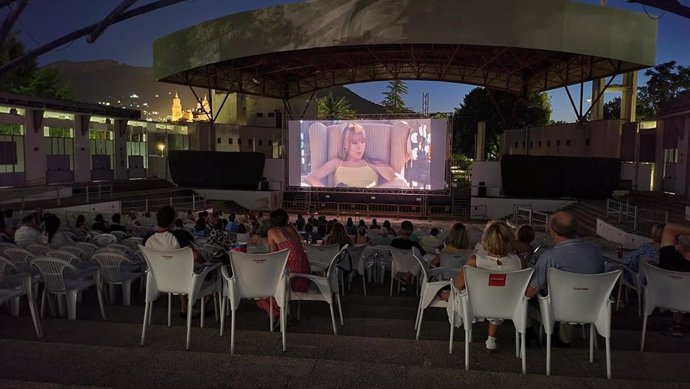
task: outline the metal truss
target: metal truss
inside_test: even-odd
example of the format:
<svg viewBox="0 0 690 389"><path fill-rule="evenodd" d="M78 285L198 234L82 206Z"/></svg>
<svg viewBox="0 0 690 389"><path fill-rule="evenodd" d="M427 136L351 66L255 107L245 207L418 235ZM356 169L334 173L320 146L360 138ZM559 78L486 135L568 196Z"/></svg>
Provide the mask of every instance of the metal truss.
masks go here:
<svg viewBox="0 0 690 389"><path fill-rule="evenodd" d="M453 82L477 85L523 95L559 88L567 85L640 69L645 66L611 59L577 54L532 49L448 44L391 44L387 45L366 45L338 46L265 54L206 65L174 74L159 81L202 87L254 95L259 95L287 100L297 96L308 94L327 87L382 80L420 80Z"/></svg>

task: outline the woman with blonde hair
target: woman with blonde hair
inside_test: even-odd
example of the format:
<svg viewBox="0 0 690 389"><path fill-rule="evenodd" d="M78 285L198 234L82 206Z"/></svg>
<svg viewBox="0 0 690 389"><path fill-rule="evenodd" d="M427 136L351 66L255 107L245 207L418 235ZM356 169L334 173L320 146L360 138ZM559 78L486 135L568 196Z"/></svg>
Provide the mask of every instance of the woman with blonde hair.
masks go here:
<svg viewBox="0 0 690 389"><path fill-rule="evenodd" d="M459 254L467 252L469 254L472 250L469 249L469 241L466 228L463 224L458 222L453 224L450 229L446 240L447 242L441 251L455 254ZM435 258L431 261L432 266L436 267L440 266L440 255Z"/></svg>
<svg viewBox="0 0 690 389"><path fill-rule="evenodd" d="M409 188L409 185L405 179L388 165L380 161L370 160L365 156L366 140L366 132L360 124L350 123L343 128L342 147L337 158L332 159L311 172L304 180L312 187L324 187L322 180L333 173L335 180L335 185L341 187L360 187L364 188L379 187ZM380 186L379 180L384 181Z"/></svg>
<svg viewBox="0 0 690 389"><path fill-rule="evenodd" d="M491 223L485 230L483 235L481 244L482 250L478 250L477 253L469 258L466 265L481 269L499 272L509 272L519 270L525 268L525 263L521 258L514 254L515 250L515 234L510 226L506 223L502 221L497 221ZM502 320L496 319L489 319L488 337L485 343L486 349L491 352L497 350L496 339L498 327L502 324ZM464 271L460 270L454 280L454 285L459 289L465 289Z"/></svg>

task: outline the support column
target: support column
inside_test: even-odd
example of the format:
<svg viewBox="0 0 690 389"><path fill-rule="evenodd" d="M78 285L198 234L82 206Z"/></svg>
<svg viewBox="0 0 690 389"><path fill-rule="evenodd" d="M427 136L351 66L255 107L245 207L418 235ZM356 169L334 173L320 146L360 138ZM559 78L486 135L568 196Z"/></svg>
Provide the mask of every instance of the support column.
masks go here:
<svg viewBox="0 0 690 389"><path fill-rule="evenodd" d="M45 144L42 125L44 110L31 110L27 109L25 113L25 126L24 145L25 167L25 183L27 186L46 185L46 180L47 162Z"/></svg>
<svg viewBox="0 0 690 389"><path fill-rule="evenodd" d="M114 126L114 143L113 141L114 148L113 152L114 164L113 163L114 171L114 180L128 180L127 162L126 133L128 120L124 119L115 119Z"/></svg>
<svg viewBox="0 0 690 389"><path fill-rule="evenodd" d="M664 191L663 185L664 179L663 175L664 167L664 150L663 146L664 142L664 121L662 120L657 121L656 134L655 160L654 169L654 177L653 184L654 186L653 191Z"/></svg>
<svg viewBox="0 0 690 389"><path fill-rule="evenodd" d="M621 114L620 118L629 122L635 121L636 117L636 104L637 82L637 72L624 73L623 77L623 85L621 99Z"/></svg>
<svg viewBox="0 0 690 389"><path fill-rule="evenodd" d="M592 105L590 113L592 121L596 120L600 120L604 119L604 100L603 96L599 97L605 88L605 83L603 78L600 78L592 80L592 90L591 97Z"/></svg>
<svg viewBox="0 0 690 389"><path fill-rule="evenodd" d="M91 157L89 137L89 126L91 115L75 115L73 147L74 151L73 159L74 167L73 171L75 183L83 183L92 181L91 168Z"/></svg>
<svg viewBox="0 0 690 389"><path fill-rule="evenodd" d="M486 133L486 121L479 121L477 125L476 144L476 151L475 156L476 154L475 160L479 161L483 161L485 159L486 149L485 145Z"/></svg>

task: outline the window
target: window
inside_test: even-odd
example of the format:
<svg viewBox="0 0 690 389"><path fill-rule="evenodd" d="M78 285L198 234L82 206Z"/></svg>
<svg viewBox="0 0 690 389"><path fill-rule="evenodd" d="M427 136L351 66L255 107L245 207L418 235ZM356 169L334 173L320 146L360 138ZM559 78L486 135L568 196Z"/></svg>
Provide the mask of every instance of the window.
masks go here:
<svg viewBox="0 0 690 389"><path fill-rule="evenodd" d="M231 145L232 145L234 141L233 142L233 138L229 138L228 140L228 144Z"/></svg>
<svg viewBox="0 0 690 389"><path fill-rule="evenodd" d="M242 138L238 138L237 143L239 145L241 145L242 144L241 139Z"/></svg>
<svg viewBox="0 0 690 389"><path fill-rule="evenodd" d="M262 141L260 138L258 141L258 145L261 146L262 146Z"/></svg>
<svg viewBox="0 0 690 389"><path fill-rule="evenodd" d="M567 139L566 142L566 146L570 146L571 142L570 139Z"/></svg>
<svg viewBox="0 0 690 389"><path fill-rule="evenodd" d="M560 140L556 140L556 146L559 147L560 147Z"/></svg>
<svg viewBox="0 0 690 389"><path fill-rule="evenodd" d="M250 147L253 146L253 139L249 139L248 142L248 144Z"/></svg>
<svg viewBox="0 0 690 389"><path fill-rule="evenodd" d="M223 141L222 140L219 136L217 139L217 144L219 144Z"/></svg>
<svg viewBox="0 0 690 389"><path fill-rule="evenodd" d="M261 118L263 117L263 113L257 112L256 115L257 118Z"/></svg>
<svg viewBox="0 0 690 389"><path fill-rule="evenodd" d="M538 147L541 148L542 146L542 141L538 141Z"/></svg>
<svg viewBox="0 0 690 389"><path fill-rule="evenodd" d="M268 115L268 117L274 117L275 115L275 113L273 112L269 112Z"/></svg>
<svg viewBox="0 0 690 389"><path fill-rule="evenodd" d="M23 135L23 126L19 124L15 123L0 123L0 135L16 135L20 136Z"/></svg>
<svg viewBox="0 0 690 389"><path fill-rule="evenodd" d="M549 147L551 146L551 141L549 140L548 139L546 144L548 148Z"/></svg>

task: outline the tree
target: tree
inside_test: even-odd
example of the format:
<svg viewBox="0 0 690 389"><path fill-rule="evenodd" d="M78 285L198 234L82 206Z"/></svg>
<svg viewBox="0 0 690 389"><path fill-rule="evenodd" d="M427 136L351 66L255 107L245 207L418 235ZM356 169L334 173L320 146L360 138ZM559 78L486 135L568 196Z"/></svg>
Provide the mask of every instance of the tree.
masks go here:
<svg viewBox="0 0 690 389"><path fill-rule="evenodd" d="M453 152L473 156L475 152L475 135L479 121L486 121L486 153L487 159L495 159L499 158L500 136L505 130L513 128L548 126L552 110L548 95L543 93L529 95L526 100L521 98L517 95L500 91L491 91L491 97L486 88L478 87L472 90L465 96L461 105L456 109L453 119ZM492 103L492 97L496 104Z"/></svg>
<svg viewBox="0 0 690 389"><path fill-rule="evenodd" d="M604 111L604 119L619 119L621 111L621 97L615 97L615 98L605 103L603 107Z"/></svg>
<svg viewBox="0 0 690 389"><path fill-rule="evenodd" d="M319 118L328 119L347 119L352 118L355 113L346 97L344 96L334 96L331 92L328 95L318 100L317 106Z"/></svg>
<svg viewBox="0 0 690 389"><path fill-rule="evenodd" d="M644 74L648 79L646 85L638 88L638 98L637 113L638 119L651 118L657 117L663 115L670 107L672 103L686 96L690 96L690 67L685 67L680 65L676 65L676 61L670 61L658 65L651 69L647 69Z"/></svg>
<svg viewBox="0 0 690 389"><path fill-rule="evenodd" d="M404 113L412 111L407 107L406 107L402 96L408 94L408 89L405 83L399 80L393 80L388 83L387 87L388 91L384 92L384 98L381 103L389 113Z"/></svg>
<svg viewBox="0 0 690 389"><path fill-rule="evenodd" d="M0 91L4 91L35 96L71 100L76 99L76 95L69 86L63 82L57 70L48 68L38 69L35 59L23 61L18 67L11 71L0 75ZM7 38L4 44L0 49L0 65L3 65L23 56L26 52L26 48L22 42L18 40L16 33L11 33Z"/></svg>

